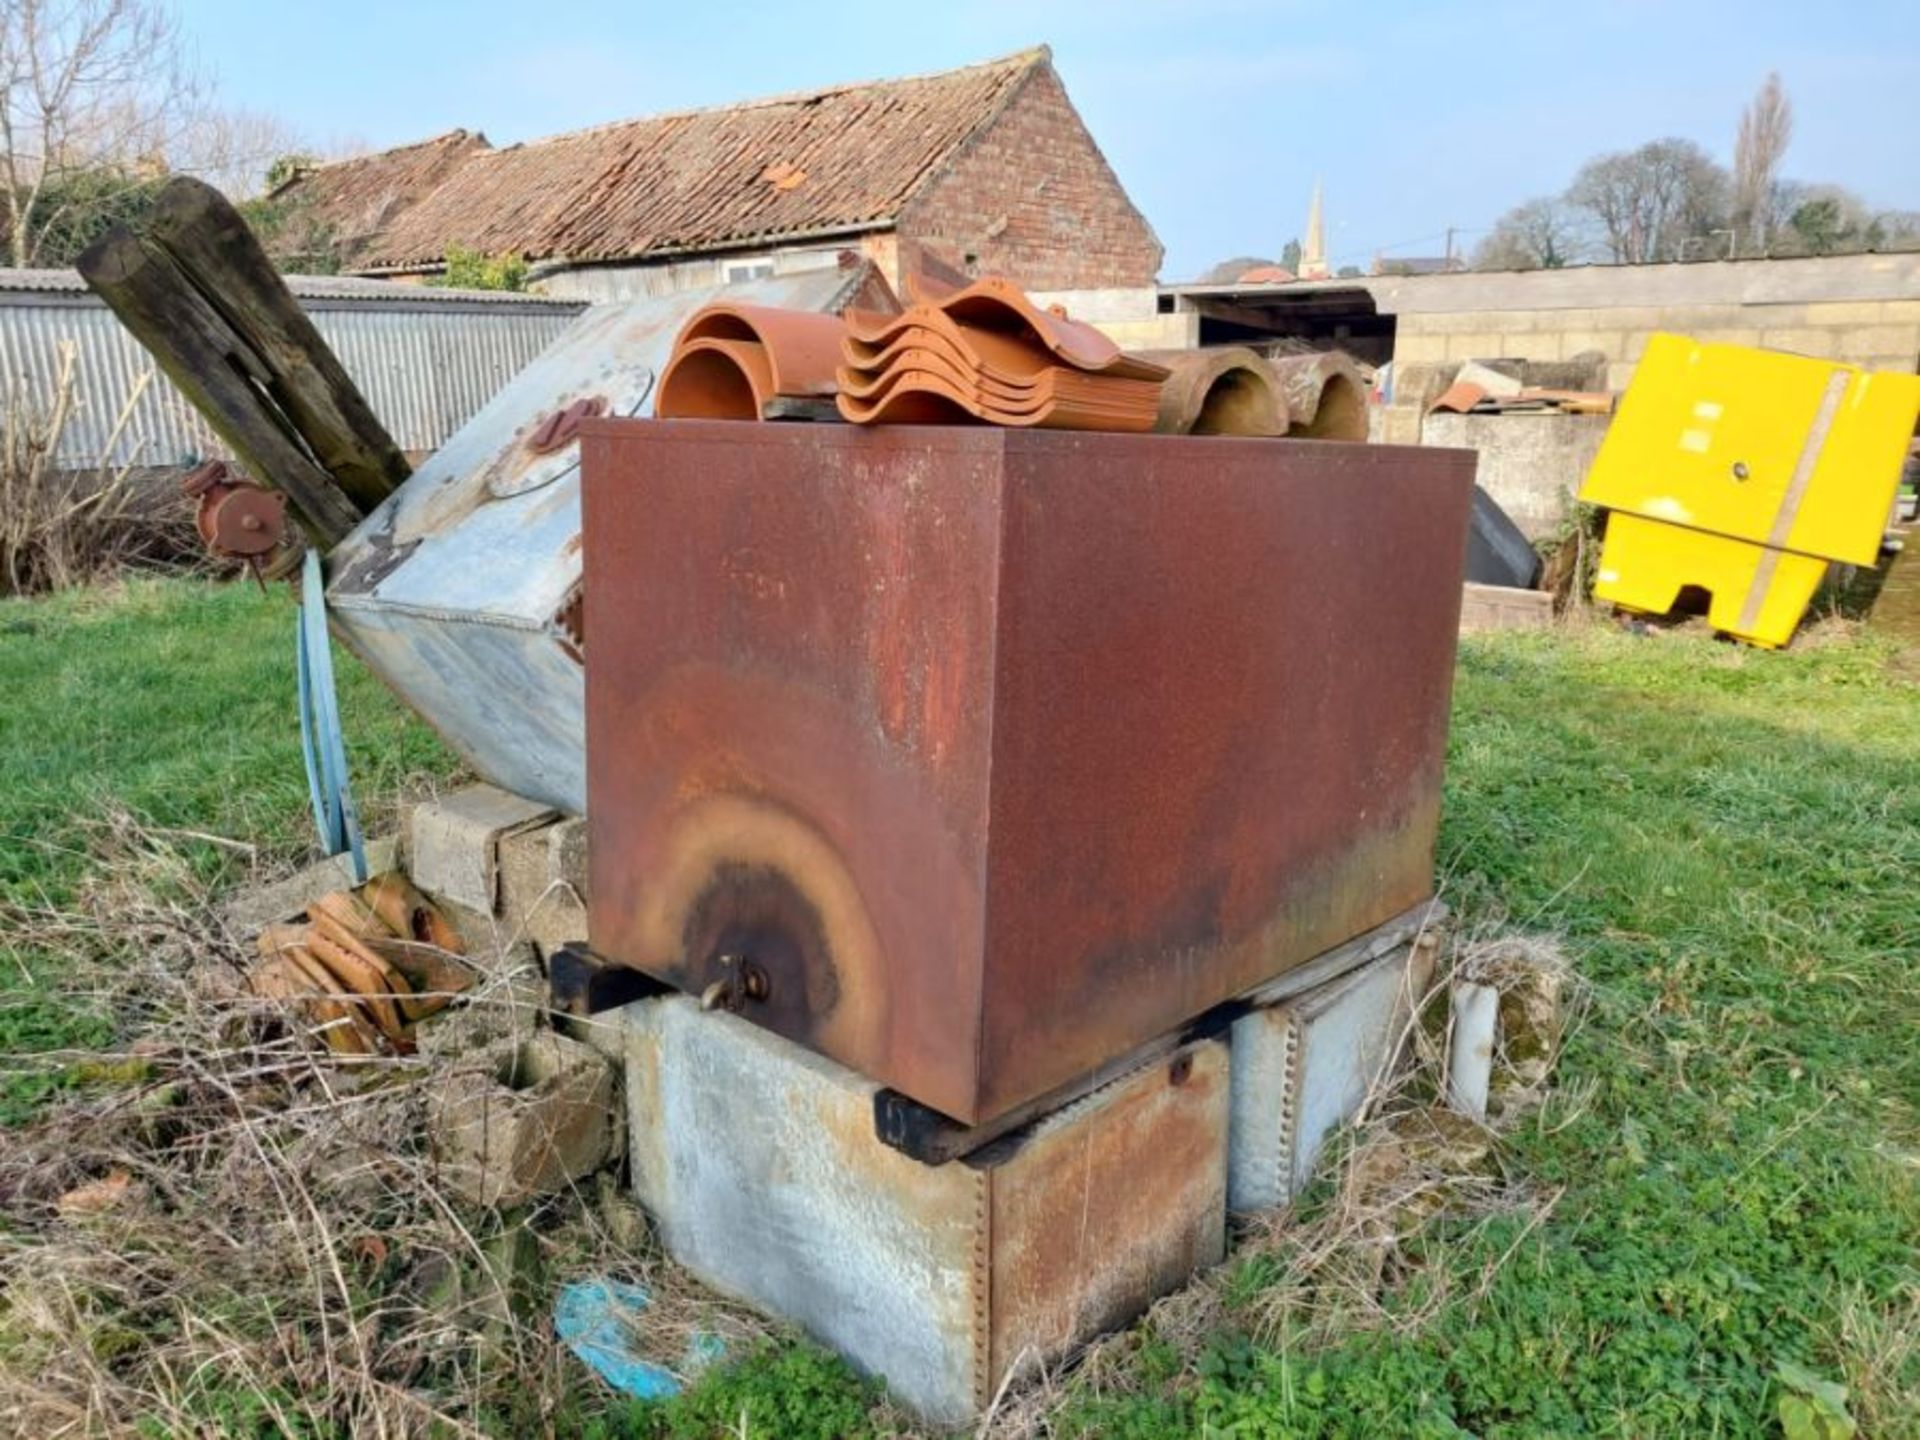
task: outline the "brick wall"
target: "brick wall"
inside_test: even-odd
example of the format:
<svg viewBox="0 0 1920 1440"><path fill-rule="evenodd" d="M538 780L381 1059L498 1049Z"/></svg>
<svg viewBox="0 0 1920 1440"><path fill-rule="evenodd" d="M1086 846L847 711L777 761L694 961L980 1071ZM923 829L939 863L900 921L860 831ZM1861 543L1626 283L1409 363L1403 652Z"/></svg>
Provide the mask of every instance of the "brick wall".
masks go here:
<svg viewBox="0 0 1920 1440"><path fill-rule="evenodd" d="M928 250L945 264L972 274L1002 273L1030 290L1100 289L1151 285L1164 252L1150 226L1131 202L1070 101L1056 73L1049 64L1038 68L1001 114L899 218L900 266L911 272L918 250Z"/></svg>

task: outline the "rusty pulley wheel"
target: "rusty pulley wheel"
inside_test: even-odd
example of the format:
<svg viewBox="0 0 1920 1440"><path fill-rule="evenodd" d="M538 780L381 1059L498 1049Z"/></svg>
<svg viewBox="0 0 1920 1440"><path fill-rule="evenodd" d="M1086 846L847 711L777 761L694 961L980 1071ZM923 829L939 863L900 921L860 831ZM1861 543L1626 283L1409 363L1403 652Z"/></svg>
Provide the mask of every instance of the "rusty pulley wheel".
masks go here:
<svg viewBox="0 0 1920 1440"><path fill-rule="evenodd" d="M211 460L196 467L181 480L182 493L196 501L195 528L209 553L222 558L243 560L261 580L290 564L297 553L288 543L285 496L247 479L223 461Z"/></svg>
<svg viewBox="0 0 1920 1440"><path fill-rule="evenodd" d="M254 485L237 485L210 506L207 542L217 554L249 559L269 553L285 540L286 501L283 496Z"/></svg>

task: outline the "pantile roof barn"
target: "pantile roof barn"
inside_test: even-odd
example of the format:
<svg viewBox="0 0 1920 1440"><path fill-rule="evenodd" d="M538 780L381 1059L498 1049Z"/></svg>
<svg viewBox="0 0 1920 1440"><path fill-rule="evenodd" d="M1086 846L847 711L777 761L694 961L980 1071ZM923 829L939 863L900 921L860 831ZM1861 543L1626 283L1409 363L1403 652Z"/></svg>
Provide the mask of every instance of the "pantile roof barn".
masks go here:
<svg viewBox="0 0 1920 1440"><path fill-rule="evenodd" d="M464 129L380 154L313 167L274 193L331 235L347 267L361 273L426 273L438 269L452 249L519 256L548 272L802 249L814 253L885 235L892 247L863 246L897 280L917 244L959 270L1001 270L1035 289L1151 284L1162 251L1068 101L1045 46L986 63L925 76L861 84L632 120L499 149ZM728 277L680 274L629 288L655 290Z"/></svg>

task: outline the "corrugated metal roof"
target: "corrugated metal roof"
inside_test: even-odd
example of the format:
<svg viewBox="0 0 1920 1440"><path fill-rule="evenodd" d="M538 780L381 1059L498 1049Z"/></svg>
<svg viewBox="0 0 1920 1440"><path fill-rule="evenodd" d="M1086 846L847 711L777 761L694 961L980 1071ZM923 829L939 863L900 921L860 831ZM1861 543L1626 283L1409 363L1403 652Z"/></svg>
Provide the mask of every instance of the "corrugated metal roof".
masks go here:
<svg viewBox="0 0 1920 1440"><path fill-rule="evenodd" d="M328 301L373 307L456 306L527 307L569 314L579 311L580 302L519 292L459 289L342 275L283 275L292 293L312 308L326 308ZM91 295L83 279L73 269L24 269L0 268L0 294L52 295L61 294Z"/></svg>
<svg viewBox="0 0 1920 1440"><path fill-rule="evenodd" d="M455 245L486 254L516 253L532 260L602 261L725 248L753 242L882 228L978 132L991 122L1028 77L1051 61L1045 46L979 65L908 79L866 83L624 122L502 149L468 146L435 189L392 211L356 244L352 263L367 270L434 266ZM306 212L346 233L327 213L336 195L362 199L381 183L372 177L397 151L319 168L281 189L286 198L310 197Z"/></svg>

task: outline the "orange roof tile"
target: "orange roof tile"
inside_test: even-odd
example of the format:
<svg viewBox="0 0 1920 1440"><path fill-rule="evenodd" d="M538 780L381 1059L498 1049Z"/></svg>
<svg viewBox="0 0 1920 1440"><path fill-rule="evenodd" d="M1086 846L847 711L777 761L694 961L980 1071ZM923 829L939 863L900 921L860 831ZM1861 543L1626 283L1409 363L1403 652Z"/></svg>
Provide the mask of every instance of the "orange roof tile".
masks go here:
<svg viewBox="0 0 1920 1440"><path fill-rule="evenodd" d="M273 198L297 200L304 219L324 225L336 245L349 257L360 252L409 207L441 185L469 156L491 149L484 135L458 128L431 139L369 155L305 168L277 188Z"/></svg>
<svg viewBox="0 0 1920 1440"><path fill-rule="evenodd" d="M752 243L883 228L1000 111L1030 75L1051 62L1045 46L979 65L920 77L849 85L731 105L632 120L496 150L478 136L441 178L409 202L368 205L420 168L397 151L317 168L283 187L282 195L307 195L316 209L347 208L334 229L352 242L351 263L360 270L433 267L454 245L486 254L516 253L532 260L604 261L727 248ZM345 222L371 214L378 220L366 229ZM405 151L444 145L465 131Z"/></svg>

